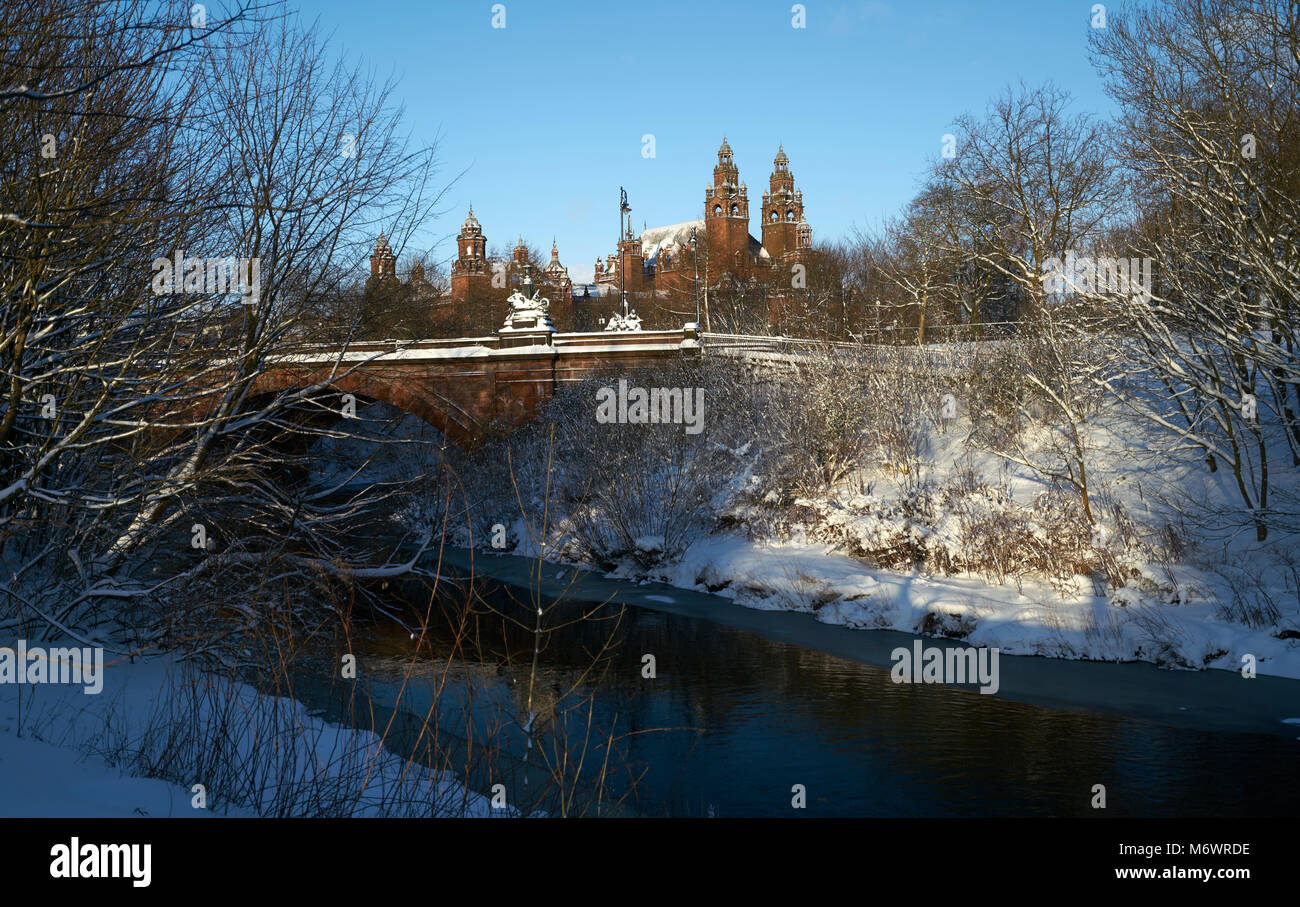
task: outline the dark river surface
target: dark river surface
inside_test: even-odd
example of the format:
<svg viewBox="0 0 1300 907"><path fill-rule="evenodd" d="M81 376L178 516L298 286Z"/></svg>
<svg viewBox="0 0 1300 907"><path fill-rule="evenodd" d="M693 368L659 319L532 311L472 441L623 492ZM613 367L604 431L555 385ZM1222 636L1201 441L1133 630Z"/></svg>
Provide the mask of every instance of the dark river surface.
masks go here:
<svg viewBox="0 0 1300 907"><path fill-rule="evenodd" d="M354 640L365 721L346 713L339 684L302 676L294 694L326 718L387 727L389 748L406 755L436 736L441 758L481 794L502 783L509 803L530 812L664 816L1300 816L1300 722L1300 682L1263 677L1247 680L1234 673L1169 671L1143 664L1112 664L1001 656L1001 687L995 695L944 685L893 683L888 652L916 637L891 631L850 630L819 624L811 615L746 609L718 596L579 573L550 563L477 554L475 573L490 576L473 619L452 629L458 606L431 600L428 590L410 583L387 590L412 616L407 627L381 622ZM536 600L546 607L536 671L531 667ZM577 620L593 605L551 604L561 590L577 600L608 602L591 619ZM468 567L468 551L445 552L442 572ZM1097 784L1105 786L1106 809L1091 807ZM527 734L530 677L536 718ZM644 677L645 655L654 655L655 677ZM806 808L792 806L801 784Z"/></svg>

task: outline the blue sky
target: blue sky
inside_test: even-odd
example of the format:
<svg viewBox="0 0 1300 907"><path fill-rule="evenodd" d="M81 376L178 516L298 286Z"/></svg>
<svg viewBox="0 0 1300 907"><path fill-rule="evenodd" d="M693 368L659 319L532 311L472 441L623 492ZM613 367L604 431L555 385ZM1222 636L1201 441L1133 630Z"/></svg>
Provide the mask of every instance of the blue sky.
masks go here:
<svg viewBox="0 0 1300 907"><path fill-rule="evenodd" d="M1053 81L1073 94L1076 108L1108 117L1114 110L1087 58L1091 0L976 0L942 3L923 0L805 1L806 28L793 28L792 0L755 0L637 3L546 0L503 0L506 28L493 28L492 0L315 0L299 4L347 57L370 62L378 75L394 75L413 139L426 142L441 133L442 177L466 171L447 196L446 212L415 243L447 261L455 254L454 236L471 201L491 245L511 246L519 234L548 253L553 235L574 279L589 279L595 259L615 249L619 186L626 186L637 229L700 218L718 147L725 132L751 199L751 232L759 236L759 205L779 142L783 142L816 239L839 239L897 213L914 193L927 159L939 153L942 138L961 111L980 111L1009 84ZM646 134L654 135L654 158L641 155Z"/></svg>

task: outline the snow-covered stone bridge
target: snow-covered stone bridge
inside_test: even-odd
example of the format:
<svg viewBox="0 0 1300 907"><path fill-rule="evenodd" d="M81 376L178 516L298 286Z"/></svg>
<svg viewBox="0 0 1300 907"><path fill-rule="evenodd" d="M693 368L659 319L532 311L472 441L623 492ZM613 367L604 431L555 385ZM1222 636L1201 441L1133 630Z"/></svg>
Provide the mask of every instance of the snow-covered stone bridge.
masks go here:
<svg viewBox="0 0 1300 907"><path fill-rule="evenodd" d="M825 344L782 338L700 333L693 322L679 330L643 331L635 318L615 320L620 329L593 333L557 333L550 318L548 301L534 292L529 280L524 291L511 294L509 313L502 328L491 336L406 342L390 341L307 347L274 360L255 380L250 390L254 396L298 389L330 389L388 403L425 420L457 444L471 447L496 429L511 429L532 417L539 404L553 397L557 387L598 375L611 376L681 357L715 353L735 359L759 381L781 380L788 372L817 367L821 356L863 353L863 345ZM922 347L908 356L922 355L917 367L935 368Z"/></svg>
<svg viewBox="0 0 1300 907"><path fill-rule="evenodd" d="M421 418L461 446L472 446L494 429L510 429L531 418L539 404L551 398L559 386L599 375L613 376L682 356L720 356L734 360L758 381L779 381L800 369L815 368L826 355L855 355L871 349L876 364L882 356L903 356L920 368L942 371L953 363L953 347L940 348L931 356L927 348L867 347L857 344L830 344L784 338L700 333L693 323L672 331L615 331L557 334L544 322L501 330L491 336L406 342L390 341L356 343L343 347L311 347L279 360L256 379L251 392L257 395L308 387L323 387L388 403Z"/></svg>
<svg viewBox="0 0 1300 907"><path fill-rule="evenodd" d="M700 337L693 324L675 331L618 331L560 334L541 324L536 328L504 328L492 336L407 342L390 341L357 343L342 347L311 347L277 361L254 381L253 395L307 387L322 386L387 403L418 416L461 446L472 446L493 428L517 426L531 417L539 404L551 398L558 386L601 374L616 374L701 352Z"/></svg>

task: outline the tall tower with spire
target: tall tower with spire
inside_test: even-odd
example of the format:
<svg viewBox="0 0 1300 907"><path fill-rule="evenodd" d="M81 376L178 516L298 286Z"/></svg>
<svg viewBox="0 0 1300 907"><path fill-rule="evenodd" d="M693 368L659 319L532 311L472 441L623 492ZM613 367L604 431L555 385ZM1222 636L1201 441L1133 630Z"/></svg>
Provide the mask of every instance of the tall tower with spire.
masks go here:
<svg viewBox="0 0 1300 907"><path fill-rule="evenodd" d="M396 259L385 233L381 231L380 236L377 241L370 257L371 273L371 279L396 279Z"/></svg>
<svg viewBox="0 0 1300 907"><path fill-rule="evenodd" d="M800 224L803 220L803 210L802 193L794 189L794 179L789 169L789 160L781 145L774 160L774 170L771 175L769 191L762 193L762 237L764 246L774 261L799 249Z"/></svg>
<svg viewBox="0 0 1300 907"><path fill-rule="evenodd" d="M490 289L490 266L486 257L486 239L470 205L468 215L457 237L458 256L452 265L451 283L453 302L464 303L486 299Z"/></svg>
<svg viewBox="0 0 1300 907"><path fill-rule="evenodd" d="M737 277L746 278L750 270L747 191L744 183L739 181L738 170L734 163L732 150L725 137L718 151L718 162L714 169L712 185L705 190L705 227L710 259L710 268L716 273L727 270Z"/></svg>
<svg viewBox="0 0 1300 907"><path fill-rule="evenodd" d="M643 289L644 277L644 258L642 240L634 234L629 222L625 234L618 243L618 265L623 276L623 286L628 293L639 292Z"/></svg>
<svg viewBox="0 0 1300 907"><path fill-rule="evenodd" d="M572 330L574 317L573 308L573 283L565 266L560 262L557 243L553 237L550 261L542 271L544 288L543 295L549 299L551 317L554 324L562 330Z"/></svg>
<svg viewBox="0 0 1300 907"><path fill-rule="evenodd" d="M529 254L527 246L521 235L512 251L512 258L515 265L521 268L525 265L529 264L528 258Z"/></svg>
<svg viewBox="0 0 1300 907"><path fill-rule="evenodd" d="M553 243L550 260L543 272L547 283L557 292L568 292L571 296L572 288L572 282L569 276L567 268L562 265L559 258L557 243L553 237Z"/></svg>

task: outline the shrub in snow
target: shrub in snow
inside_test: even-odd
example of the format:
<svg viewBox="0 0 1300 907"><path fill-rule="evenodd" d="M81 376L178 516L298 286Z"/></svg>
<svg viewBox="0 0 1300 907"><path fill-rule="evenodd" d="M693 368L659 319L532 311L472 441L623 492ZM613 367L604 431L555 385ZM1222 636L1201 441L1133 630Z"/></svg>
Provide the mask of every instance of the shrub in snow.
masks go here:
<svg viewBox="0 0 1300 907"><path fill-rule="evenodd" d="M1023 427L1023 409L1028 400L1029 388L1023 377L1024 360L1022 349L1007 342L990 355L976 358L969 376L967 396L973 441L983 447L998 450L1012 449L1019 438Z"/></svg>
<svg viewBox="0 0 1300 907"><path fill-rule="evenodd" d="M643 568L680 553L691 541L711 527L715 500L738 479L738 466L751 457L745 425L754 415L735 392L736 376L725 363L713 366L686 359L673 365L643 372L596 378L562 388L533 421L505 440L480 450L464 479L476 526L518 520L525 531L524 550L534 554L544 540L549 551L612 568L626 557ZM600 422L596 417L598 391L621 378L631 387L671 387L704 390L703 432L689 433L684 424ZM486 544L487 535L475 533Z"/></svg>

